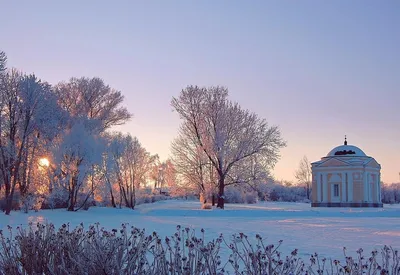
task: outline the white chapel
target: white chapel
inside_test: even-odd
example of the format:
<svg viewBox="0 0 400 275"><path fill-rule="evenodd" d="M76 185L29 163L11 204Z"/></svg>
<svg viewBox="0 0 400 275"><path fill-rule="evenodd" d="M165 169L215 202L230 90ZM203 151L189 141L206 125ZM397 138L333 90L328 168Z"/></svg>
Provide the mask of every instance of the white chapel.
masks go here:
<svg viewBox="0 0 400 275"><path fill-rule="evenodd" d="M382 207L381 196L380 175L381 165L372 157L368 156L359 148L355 146L347 144L347 140L345 137L344 145L337 146L328 153L326 157L322 157L321 160L311 163L312 169L312 207Z"/></svg>

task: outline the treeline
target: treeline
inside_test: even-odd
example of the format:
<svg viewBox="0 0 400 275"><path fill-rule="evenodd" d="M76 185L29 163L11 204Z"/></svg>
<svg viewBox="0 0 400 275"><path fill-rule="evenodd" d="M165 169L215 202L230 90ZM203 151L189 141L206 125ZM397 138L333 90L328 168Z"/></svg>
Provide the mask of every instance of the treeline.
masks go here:
<svg viewBox="0 0 400 275"><path fill-rule="evenodd" d="M269 179L264 183L257 185L258 190L245 189L241 186L231 186L226 189L226 202L233 203L256 203L260 201L271 201L294 202L302 202L309 203L311 199L308 199L307 195L311 190L308 184L301 184L283 180L279 181ZM400 183L392 183L390 184L381 182L382 203L387 204L395 204L400 203Z"/></svg>
<svg viewBox="0 0 400 275"><path fill-rule="evenodd" d="M109 201L112 206L122 205L133 208L136 202L136 189L151 182L155 186L161 186L170 180L169 172L172 168L170 161L160 162L158 156L150 154L141 144L136 137L112 131L112 126L121 125L131 119L132 115L123 105L124 98L121 92L112 88L99 78L74 77L67 81L62 81L55 85L50 85L33 74L28 75L16 69L7 68L7 58L4 52L0 52L0 186L1 198L0 207L8 215L12 209L31 209L64 207L71 211L90 206L95 202Z"/></svg>
<svg viewBox="0 0 400 275"><path fill-rule="evenodd" d="M158 156L147 151L135 136L112 131L114 126L121 125L131 119L132 115L123 105L124 98L121 92L109 86L100 78L73 77L68 80L52 85L33 75L28 75L15 69L7 68L7 58L4 52L0 52L0 208L8 215L12 209L34 209L63 207L73 211L98 203L115 207L120 206L134 208L138 200L143 201L153 200L152 195L195 196L210 200L214 196L220 208L224 207L226 188L240 188L245 194L259 190L269 177L269 172L279 158L279 149L285 145L278 127L268 125L266 121L228 98L228 90L224 87L205 88L190 86L182 90L180 96L171 99L171 106L179 115L182 121L177 138L172 143L172 159L161 162Z"/></svg>
<svg viewBox="0 0 400 275"><path fill-rule="evenodd" d="M382 202L388 204L400 203L400 183L393 183L389 184L385 183L381 183L381 187L382 187L381 191L382 197Z"/></svg>
<svg viewBox="0 0 400 275"><path fill-rule="evenodd" d="M286 145L277 126L269 126L266 120L230 100L227 88L218 86L207 88L189 86L181 91L179 96L171 99L171 107L178 113L181 120L179 131L171 146L172 158L164 161L144 148L138 139L131 135L113 131L113 126L122 125L132 118L132 114L123 105L124 98L121 92L107 85L101 78L73 77L68 80L52 85L32 74L28 75L18 70L7 68L7 56L0 50L0 208L7 214L14 209L68 208L71 212L97 204L115 207L128 207L133 209L137 203L151 202L169 197L195 198L206 204L216 203L217 207L224 208L224 202L254 203L261 200L282 201L309 201L311 176L307 158L303 157L296 175L299 184L275 181L269 174L279 158L279 150ZM398 186L384 186L383 193L383 203L399 203Z"/></svg>

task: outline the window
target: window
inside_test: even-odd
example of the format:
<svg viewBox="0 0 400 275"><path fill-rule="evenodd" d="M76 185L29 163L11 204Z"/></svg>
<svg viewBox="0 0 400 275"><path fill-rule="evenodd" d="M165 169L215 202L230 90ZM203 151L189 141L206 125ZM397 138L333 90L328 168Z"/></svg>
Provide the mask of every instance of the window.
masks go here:
<svg viewBox="0 0 400 275"><path fill-rule="evenodd" d="M339 184L334 184L334 197L339 197Z"/></svg>

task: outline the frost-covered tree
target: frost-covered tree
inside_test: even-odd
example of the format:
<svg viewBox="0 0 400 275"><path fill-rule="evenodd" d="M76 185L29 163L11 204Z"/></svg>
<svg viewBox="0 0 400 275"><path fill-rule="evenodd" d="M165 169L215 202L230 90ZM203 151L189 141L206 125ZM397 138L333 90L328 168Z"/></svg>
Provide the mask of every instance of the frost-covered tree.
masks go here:
<svg viewBox="0 0 400 275"><path fill-rule="evenodd" d="M22 142L24 135L21 131L22 121L22 117L20 109L19 88L22 77L21 73L15 70L12 70L1 76L0 85L0 137L0 151L1 155L0 166L2 182L2 185L4 185L5 203L4 209L6 214L10 213L12 206L13 197L18 180L19 170L21 163L21 159L22 151L25 146L25 142Z"/></svg>
<svg viewBox="0 0 400 275"><path fill-rule="evenodd" d="M83 207L93 195L96 188L96 182L92 180L96 175L97 171L102 164L102 155L104 151L104 141L101 136L92 131L93 128L92 121L83 119L75 122L62 138L62 142L58 145L54 153L57 166L57 171L60 185L68 192L67 211L74 211Z"/></svg>
<svg viewBox="0 0 400 275"><path fill-rule="evenodd" d="M58 111L55 103L55 99L48 84L42 82L33 75L25 75L15 70L10 70L0 75L0 170L1 182L4 186L5 204L5 213L9 214L11 210L16 186L19 184L22 197L27 193L34 168L34 162L37 158L38 147L39 141L45 137L51 137L55 133L51 131L56 128L52 122L51 114L56 115Z"/></svg>
<svg viewBox="0 0 400 275"><path fill-rule="evenodd" d="M299 184L304 187L307 199L310 199L311 189L311 175L312 177L311 165L307 157L308 156L302 156L304 157L300 160L298 168L295 172L295 177L297 180L298 184Z"/></svg>
<svg viewBox="0 0 400 275"><path fill-rule="evenodd" d="M131 118L131 114L128 111L122 104L124 98L120 91L115 90L105 84L103 80L99 78L71 78L69 82L62 82L55 86L55 92L58 97L58 104L69 114L70 118L66 124L66 131L73 133L78 130L78 134L85 130L89 136L82 142L93 141L93 146L97 147L100 141L103 140L105 133L110 127L123 124ZM108 188L106 173L103 168L109 168L104 162L104 149L93 152L89 145L88 152L78 151L84 155L77 155L75 151L68 149L64 155L62 162L69 163L68 167L63 164L63 168L71 177L68 182L69 198L68 210L73 210L77 201L77 197L82 187L88 184L88 180L95 184L106 183L103 187ZM87 195L93 196L93 191L89 187ZM63 142L68 144L71 140L63 141ZM85 196L85 202L90 196ZM67 176L63 171L63 177ZM67 135L69 138L72 134ZM80 167L83 163L84 167ZM96 155L89 155L93 153ZM78 123L77 127L74 126Z"/></svg>
<svg viewBox="0 0 400 275"><path fill-rule="evenodd" d="M235 166L240 166L242 162L254 156L265 165L265 168L272 168L279 158L279 149L286 145L281 136L279 128L275 126L271 127L267 124L266 120L259 118L256 114L244 109L237 103L233 102L228 99L228 90L223 87L217 87L203 88L195 86L190 86L180 92L179 97L173 98L171 104L175 111L177 111L182 121L180 135L184 130L185 134L184 138L190 137L195 143L197 147L203 151L216 171L218 178L218 203L217 207L224 208L224 192L227 179Z"/></svg>
<svg viewBox="0 0 400 275"><path fill-rule="evenodd" d="M72 117L85 117L92 120L98 120L99 122L97 131L102 132L110 127L123 124L130 119L132 115L128 111L122 104L124 98L120 91L118 91L105 84L103 80L99 78L83 78L71 78L69 82L62 82L55 86L55 90L59 98L59 103L62 108L69 112Z"/></svg>
<svg viewBox="0 0 400 275"><path fill-rule="evenodd" d="M187 186L192 186L200 196L200 201L205 204L215 190L217 179L214 167L205 153L198 145L197 140L191 136L189 131L185 131L184 124L179 131L178 137L172 142L171 151L173 155L173 163L181 181Z"/></svg>
<svg viewBox="0 0 400 275"><path fill-rule="evenodd" d="M7 57L5 53L6 52L0 51L0 73L6 70L6 67Z"/></svg>
<svg viewBox="0 0 400 275"><path fill-rule="evenodd" d="M381 182L382 190L382 202L385 203L389 203L391 204L396 203L400 203L400 183L392 183L390 184Z"/></svg>
<svg viewBox="0 0 400 275"><path fill-rule="evenodd" d="M140 186L146 184L153 166L156 158L155 156L150 155L140 143L137 138L130 135L125 135L118 133L113 137L113 141L111 145L111 152L114 163L113 168L114 177L118 184L120 200L124 202L125 206L134 209L136 202L136 192Z"/></svg>
<svg viewBox="0 0 400 275"><path fill-rule="evenodd" d="M105 135L107 142L106 150L103 159L103 165L102 169L104 176L104 184L102 192L105 199L109 201L113 207L117 207L117 201L120 201L119 205L121 206L120 187L119 187L117 178L121 171L121 167L122 157L126 149L126 143L123 137L124 137L122 133L114 132L116 133L109 133Z"/></svg>
<svg viewBox="0 0 400 275"><path fill-rule="evenodd" d="M25 121L26 141L26 148L22 152L22 169L19 182L22 197L29 191L29 187L34 175L37 166L41 158L47 158L49 157L47 152L62 129L62 124L64 123L66 114L61 110L57 104L57 98L52 91L49 84L43 83L34 76L25 76L22 80L20 86L20 97L22 101L22 116L29 119L29 126Z"/></svg>
<svg viewBox="0 0 400 275"><path fill-rule="evenodd" d="M153 162L153 166L150 177L154 182L154 190L156 190L160 192L161 193L165 191L169 188L175 185L176 181L176 171L174 165L170 159L167 159L167 160L163 162L159 162L159 159L157 155L155 157L156 162Z"/></svg>
<svg viewBox="0 0 400 275"><path fill-rule="evenodd" d="M263 158L259 158L256 154L245 159L232 167L231 173L228 173L227 180L227 185L233 185L240 186L240 189L249 192L256 192L260 198L265 197L264 191L264 185L271 180L271 177L268 163L264 163L265 159Z"/></svg>

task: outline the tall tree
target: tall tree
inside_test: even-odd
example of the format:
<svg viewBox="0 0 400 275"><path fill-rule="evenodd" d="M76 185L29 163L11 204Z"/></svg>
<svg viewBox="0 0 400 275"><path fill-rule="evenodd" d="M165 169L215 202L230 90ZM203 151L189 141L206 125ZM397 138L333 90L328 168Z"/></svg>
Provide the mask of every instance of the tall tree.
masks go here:
<svg viewBox="0 0 400 275"><path fill-rule="evenodd" d="M118 91L105 84L103 80L99 78L71 78L69 82L62 82L56 85L55 92L58 97L58 102L62 109L69 113L70 118L66 124L67 133L77 131L80 133L86 132L88 138L82 137L86 140L92 139L93 144L88 144L90 150L90 145L95 145L97 141L103 143L102 139L105 133L110 127L123 124L130 119L132 115L128 111L122 104L124 98L120 91ZM68 210L74 210L76 203L77 196L82 188L87 188L89 183L88 180L92 182L95 177L94 172L100 170L99 166L104 167L102 157L103 151L95 152L85 152L83 147L76 151L72 146L68 146L80 141L71 139L72 133L64 137L69 139L61 142L67 149L64 154L61 163L68 163L68 166L63 165L64 169L62 174L62 178L66 179L68 184L69 197ZM95 157L88 153L100 153ZM85 194L93 195L93 189ZM77 123L78 127L74 128ZM86 195L86 199L90 198Z"/></svg>
<svg viewBox="0 0 400 275"><path fill-rule="evenodd" d="M0 73L6 70L6 67L7 57L5 53L6 52L0 51Z"/></svg>
<svg viewBox="0 0 400 275"><path fill-rule="evenodd" d="M184 132L186 134L182 138L190 138L196 142L196 146L203 151L216 171L218 178L218 202L217 207L224 208L224 192L226 184L226 180L230 175L234 166L239 166L250 157L257 156L258 160L262 161L268 168L272 168L279 158L279 149L285 145L278 127L269 127L265 119L259 118L256 114L244 109L237 103L228 100L228 90L223 87L219 87L201 88L197 86L190 86L180 92L179 97L173 98L171 104L182 120L180 135Z"/></svg>
<svg viewBox="0 0 400 275"><path fill-rule="evenodd" d="M84 206L94 193L96 187L91 179L95 176L96 171L102 164L103 159L102 155L104 151L104 142L101 136L92 132L90 126L85 125L85 120L74 123L71 129L68 129L60 144L55 151L55 160L58 167L57 171L62 185L68 192L67 211L75 211L77 205L79 209ZM78 203L79 196L84 197Z"/></svg>
<svg viewBox="0 0 400 275"><path fill-rule="evenodd" d="M298 184L299 184L303 185L305 190L307 199L310 199L311 189L311 179L312 175L311 166L307 156L302 156L304 157L300 160L298 168L295 172L295 177L297 180Z"/></svg>
<svg viewBox="0 0 400 275"><path fill-rule="evenodd" d="M6 214L10 214L15 188L19 184L22 197L26 193L30 181L29 169L33 170L33 160L35 160L38 141L41 136L51 136L50 130L53 129L51 114L55 115L58 111L56 108L55 99L52 95L51 90L49 85L40 81L33 75L24 75L15 70L10 70L0 76L0 173L5 189L6 204L5 209Z"/></svg>
<svg viewBox="0 0 400 275"><path fill-rule="evenodd" d="M215 171L209 159L202 149L202 148L197 145L197 140L181 127L179 135L172 143L171 149L173 156L173 162L177 173L186 186L192 186L200 195L200 199L202 203L206 203L209 198L212 194L216 186Z"/></svg>
<svg viewBox="0 0 400 275"><path fill-rule="evenodd" d="M157 154L154 158L157 161L153 162L153 166L150 177L154 182L154 190L158 190L160 193L164 192L170 187L174 185L175 185L176 177L176 173L175 168L171 160L169 159L163 162L159 162L159 158Z"/></svg>
<svg viewBox="0 0 400 275"><path fill-rule="evenodd" d="M120 194L120 200L123 200L127 208L128 207L134 209L136 202L136 192L141 185L145 184L153 167L156 156L150 155L140 143L137 138L129 135L129 134L125 136L119 133L114 137L113 148L111 152L113 154L114 166L114 172L115 178L118 183Z"/></svg>
<svg viewBox="0 0 400 275"><path fill-rule="evenodd" d="M97 131L101 132L113 126L121 125L128 121L132 116L122 104L124 98L120 91L118 91L105 84L103 80L99 78L83 78L71 78L69 82L61 82L56 86L55 90L59 98L59 104L74 117L85 117L92 120L96 120L99 122Z"/></svg>

